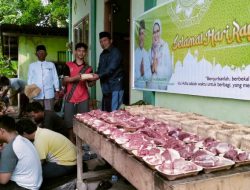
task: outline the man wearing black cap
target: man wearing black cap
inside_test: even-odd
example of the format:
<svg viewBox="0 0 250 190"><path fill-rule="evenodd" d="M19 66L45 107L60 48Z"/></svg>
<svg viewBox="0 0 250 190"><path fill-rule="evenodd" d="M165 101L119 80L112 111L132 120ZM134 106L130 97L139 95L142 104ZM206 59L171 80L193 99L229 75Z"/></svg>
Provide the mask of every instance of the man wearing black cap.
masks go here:
<svg viewBox="0 0 250 190"><path fill-rule="evenodd" d="M99 64L96 75L95 77L100 79L101 86L103 95L102 102L102 110L105 111L111 111L119 109L120 106L123 102L123 98L124 88L123 86L124 74L122 62L122 57L121 53L117 48L112 45L112 42L110 33L106 32L100 32L99 35L100 44L103 50L101 54L100 53Z"/></svg>
<svg viewBox="0 0 250 190"><path fill-rule="evenodd" d="M38 59L39 60L29 65L28 78L28 82L27 80L28 85L35 84L41 89L41 91L35 98L34 96L34 100L39 102L44 106L45 110L53 110L54 105L54 101L55 95L58 96L59 88L59 81L58 76L55 65L51 62L47 62L45 59L47 55L46 48L44 45L38 45L36 48L36 55Z"/></svg>

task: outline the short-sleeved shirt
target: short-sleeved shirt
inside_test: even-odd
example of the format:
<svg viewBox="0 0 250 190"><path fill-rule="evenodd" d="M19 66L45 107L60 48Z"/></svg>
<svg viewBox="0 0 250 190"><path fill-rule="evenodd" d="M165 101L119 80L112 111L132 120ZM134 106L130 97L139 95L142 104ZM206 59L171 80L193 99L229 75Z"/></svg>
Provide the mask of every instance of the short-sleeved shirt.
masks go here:
<svg viewBox="0 0 250 190"><path fill-rule="evenodd" d="M0 173L11 173L11 180L15 182L21 187L23 187L29 189L35 190L39 189L42 183L42 171L40 159L39 160L38 154L35 148L31 142L25 138L19 135L18 135L15 139L6 145L3 150L1 155L0 166Z"/></svg>
<svg viewBox="0 0 250 190"><path fill-rule="evenodd" d="M86 81L79 81L77 87L76 87L72 96L69 102L74 103L79 103L84 101L88 99L89 98L89 94L87 86ZM63 74L64 76L73 77L79 75L79 74L81 70L86 64L79 65L75 62L67 62L64 69ZM67 88L66 95L71 91L71 90L74 83L67 83L66 90ZM84 72L87 73L91 73L92 71L92 67L90 67Z"/></svg>
<svg viewBox="0 0 250 190"><path fill-rule="evenodd" d="M35 136L34 144L38 152L39 156L41 160L45 160L48 162L53 162L59 165L71 166L76 165L76 148L74 144L68 139L64 136L48 129L38 127Z"/></svg>
<svg viewBox="0 0 250 190"><path fill-rule="evenodd" d="M42 124L42 128L46 128L59 133L65 136L68 136L68 130L69 126L68 126L67 122L66 122L59 116L53 111L47 110L45 110L44 113L44 120Z"/></svg>
<svg viewBox="0 0 250 190"><path fill-rule="evenodd" d="M16 78L12 78L8 80L10 80L10 88L16 91L24 92L25 87L26 83L26 82L20 79Z"/></svg>

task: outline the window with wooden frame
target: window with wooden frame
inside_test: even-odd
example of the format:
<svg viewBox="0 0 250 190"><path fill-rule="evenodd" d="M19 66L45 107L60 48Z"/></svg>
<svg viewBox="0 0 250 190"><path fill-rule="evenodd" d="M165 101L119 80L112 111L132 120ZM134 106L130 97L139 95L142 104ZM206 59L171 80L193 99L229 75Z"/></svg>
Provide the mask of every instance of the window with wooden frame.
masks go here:
<svg viewBox="0 0 250 190"><path fill-rule="evenodd" d="M80 42L82 42L88 45L89 39L89 15L85 16L87 17L84 17L81 21L74 25L74 45Z"/></svg>

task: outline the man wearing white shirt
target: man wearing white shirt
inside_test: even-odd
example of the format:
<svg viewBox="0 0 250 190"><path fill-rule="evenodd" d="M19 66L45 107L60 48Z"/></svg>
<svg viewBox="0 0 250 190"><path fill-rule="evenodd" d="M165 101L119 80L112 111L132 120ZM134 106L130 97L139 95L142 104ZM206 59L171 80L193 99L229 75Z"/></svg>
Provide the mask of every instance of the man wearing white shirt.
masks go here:
<svg viewBox="0 0 250 190"><path fill-rule="evenodd" d="M44 45L38 45L36 48L36 56L38 57L38 61L34 62L29 65L28 78L28 82L27 80L28 85L35 84L41 89L41 91L35 98L34 96L34 100L39 102L44 106L45 110L53 110L54 104L54 98L57 98L59 94L58 95L59 89L59 81L58 76L55 65L51 62L47 62L45 59L47 55L46 48Z"/></svg>
<svg viewBox="0 0 250 190"><path fill-rule="evenodd" d="M26 189L33 190L39 190L43 180L42 175L42 167L40 161L39 156L35 148L31 142L27 139L17 134L16 127L14 119L10 117L5 115L6 116L0 116L0 143L7 143L2 147L0 147L1 154L0 155L0 190L7 190L11 189L16 190L22 190Z"/></svg>
<svg viewBox="0 0 250 190"><path fill-rule="evenodd" d="M149 57L148 52L144 49L145 31L145 24L144 20L141 20L139 24L139 36L138 43L139 47L135 50L135 54L134 75L134 87L139 88L145 88L146 86L146 81L148 81L151 77L151 71Z"/></svg>

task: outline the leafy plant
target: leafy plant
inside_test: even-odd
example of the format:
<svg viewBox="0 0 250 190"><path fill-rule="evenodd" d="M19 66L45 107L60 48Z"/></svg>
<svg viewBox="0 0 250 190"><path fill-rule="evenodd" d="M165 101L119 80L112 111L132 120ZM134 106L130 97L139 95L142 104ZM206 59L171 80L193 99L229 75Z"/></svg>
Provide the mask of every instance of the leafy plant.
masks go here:
<svg viewBox="0 0 250 190"><path fill-rule="evenodd" d="M53 26L57 26L60 22L60 26L64 27L67 25L68 11L68 0L51 0L49 4L45 6L42 4L41 0L1 0L0 3L0 24L3 23L22 25L33 25L33 26L37 25L46 27Z"/></svg>
<svg viewBox="0 0 250 190"><path fill-rule="evenodd" d="M0 75L3 75L9 78L12 78L17 76L18 62L16 61L12 61L1 56L0 57Z"/></svg>

